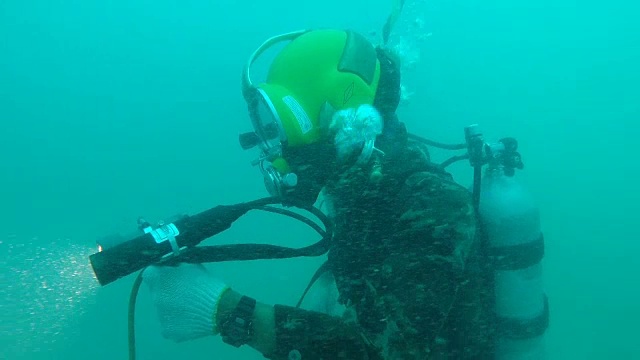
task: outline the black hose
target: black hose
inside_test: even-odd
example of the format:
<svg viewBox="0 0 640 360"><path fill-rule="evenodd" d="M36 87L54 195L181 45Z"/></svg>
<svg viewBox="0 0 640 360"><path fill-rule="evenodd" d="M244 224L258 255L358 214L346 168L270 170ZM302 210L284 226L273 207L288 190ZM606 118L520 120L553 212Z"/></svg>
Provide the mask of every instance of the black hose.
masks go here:
<svg viewBox="0 0 640 360"><path fill-rule="evenodd" d="M478 165L477 164L474 168L473 189L473 202L476 209L479 209L480 198L481 188L481 184L482 166Z"/></svg>
<svg viewBox="0 0 640 360"><path fill-rule="evenodd" d="M456 162L469 159L469 155L467 154L463 155L454 156L441 163L440 165L443 169L451 165Z"/></svg>
<svg viewBox="0 0 640 360"><path fill-rule="evenodd" d="M304 223L309 226L317 232L323 237L326 235L326 231L324 230L314 222L305 216L286 209L282 209L269 206L264 206L256 209L284 215L291 217Z"/></svg>
<svg viewBox="0 0 640 360"><path fill-rule="evenodd" d="M329 245L332 235L332 227L329 218L317 208L301 204L296 206L311 213L319 219L324 225L324 230L310 219L290 210L275 208L267 205L274 203L273 199L266 198L246 203L251 208L280 214L288 216L307 224L322 236L321 240L311 245L301 248L289 248L272 245L256 244L244 244L192 247L184 250L178 255L163 261L162 265L169 265L182 262L191 263L218 262L223 261L269 259L287 258L309 256L319 256L325 254L329 249ZM138 275L132 287L128 307L128 338L129 360L135 360L136 356L135 333L135 312L137 296L143 279L144 268Z"/></svg>
<svg viewBox="0 0 640 360"><path fill-rule="evenodd" d="M133 285L130 296L128 307L128 336L129 360L135 360L136 356L135 333L135 309L137 297L139 290L142 283L142 279L143 269L138 275Z"/></svg>
<svg viewBox="0 0 640 360"><path fill-rule="evenodd" d="M179 255L168 259L161 264L165 265L175 265L181 263L203 263L214 262L237 261L262 260L267 259L282 259L300 257L308 257L321 256L327 252L329 239L325 237L318 242L309 246L301 248L292 248L266 244L241 244L206 246L201 246L185 249Z"/></svg>
<svg viewBox="0 0 640 360"><path fill-rule="evenodd" d="M421 142L427 145L443 149L450 150L460 150L467 149L467 144L446 144L427 139L417 135L409 133L407 138L412 139Z"/></svg>

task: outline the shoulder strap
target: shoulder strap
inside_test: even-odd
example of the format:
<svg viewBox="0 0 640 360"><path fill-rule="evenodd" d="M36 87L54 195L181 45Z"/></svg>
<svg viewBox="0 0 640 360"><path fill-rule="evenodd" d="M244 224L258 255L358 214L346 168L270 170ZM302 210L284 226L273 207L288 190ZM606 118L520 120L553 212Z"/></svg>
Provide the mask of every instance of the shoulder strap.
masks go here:
<svg viewBox="0 0 640 360"><path fill-rule="evenodd" d="M325 261L316 271L310 280L310 281L307 286L296 305L297 308L299 308L307 294L312 287L319 278L328 271L330 270L329 267L328 261Z"/></svg>

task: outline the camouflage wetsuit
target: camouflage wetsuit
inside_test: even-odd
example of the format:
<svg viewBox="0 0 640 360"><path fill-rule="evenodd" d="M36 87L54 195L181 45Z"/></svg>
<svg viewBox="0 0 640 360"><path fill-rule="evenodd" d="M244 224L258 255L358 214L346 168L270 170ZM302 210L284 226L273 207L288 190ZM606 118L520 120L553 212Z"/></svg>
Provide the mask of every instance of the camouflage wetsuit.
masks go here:
<svg viewBox="0 0 640 360"><path fill-rule="evenodd" d="M479 238L476 233L476 219L470 193L452 180L451 176L430 163L425 149L415 144L407 144L395 154L383 157L380 163L383 179L375 184L368 180L372 169L352 170L326 187L334 203L335 233L328 264L336 279L341 302L347 305L352 321L283 306L276 306L277 352L266 357L275 359L325 359L380 359L399 360L428 359L490 359L490 328L486 311L490 289L484 281Z"/></svg>

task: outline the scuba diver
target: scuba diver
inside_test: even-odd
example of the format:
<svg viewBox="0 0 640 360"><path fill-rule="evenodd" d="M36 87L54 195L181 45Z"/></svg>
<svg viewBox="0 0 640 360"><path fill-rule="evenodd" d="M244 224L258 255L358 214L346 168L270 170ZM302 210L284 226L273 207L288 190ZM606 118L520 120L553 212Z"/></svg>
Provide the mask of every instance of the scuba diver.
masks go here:
<svg viewBox="0 0 640 360"><path fill-rule="evenodd" d="M140 218L138 225L143 234L125 241L122 237L107 239L89 259L101 286L143 269L134 283L129 305L129 359L135 359L134 315L137 292L142 283L147 285L159 317L164 338L180 342L215 335L234 347L250 346L270 360L310 359L389 360L430 359L544 359L544 336L549 322L549 305L542 287L543 238L533 198L514 179L515 170L524 168L514 138L504 138L497 142L485 142L476 124L465 128L466 143L451 145L437 143L409 133L396 113L401 97L400 67L397 57L386 47L389 29L386 25L383 46L376 46L357 32L332 29L293 32L270 38L252 54L243 71L242 88L254 130L239 136L242 149L259 149L257 161L270 197L242 204L218 206L192 216L182 216L155 226ZM315 274L305 294L318 279L337 290L336 307L304 309L300 306L268 305L235 290L201 266L206 262L316 256L327 254L327 260ZM302 220L323 236L318 243L297 249L261 244L197 246L200 242L228 229L235 220L254 209L276 212ZM253 83L250 66L266 50L285 41L286 45L275 55L264 83ZM456 183L445 167L459 160L468 160L475 172L472 191ZM439 164L432 162L427 146L468 152ZM322 221L325 229L289 210L269 207L274 204L304 209ZM326 214L314 206L322 201Z"/></svg>
<svg viewBox="0 0 640 360"><path fill-rule="evenodd" d="M275 197L311 205L322 195L335 228L325 268L334 280L346 311L341 317L291 306L264 304L246 294L240 294L210 274L201 265L152 266L141 275L151 292L166 337L179 342L219 333L225 342L234 346L249 345L270 359L487 359L492 357L489 279L480 254L481 249L472 195L439 166L430 162L428 149L419 142L410 139L404 125L395 114L400 100L400 74L398 61L387 49L377 47L357 32L327 29L292 33L272 38L253 54L243 74L243 88L254 130L239 137L243 149L260 148L259 164L269 193ZM264 50L281 41L290 41L273 60L265 83L255 85L250 76L250 65Z"/></svg>

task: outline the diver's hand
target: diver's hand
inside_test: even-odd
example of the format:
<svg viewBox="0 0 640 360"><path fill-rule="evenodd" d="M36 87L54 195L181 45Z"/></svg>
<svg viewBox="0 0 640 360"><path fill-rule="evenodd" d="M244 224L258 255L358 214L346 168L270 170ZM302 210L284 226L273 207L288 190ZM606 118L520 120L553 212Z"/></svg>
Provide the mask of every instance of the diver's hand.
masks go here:
<svg viewBox="0 0 640 360"><path fill-rule="evenodd" d="M165 267L152 266L146 269L143 274L143 282L148 285L153 302L156 307L162 329L162 337L178 342L190 340L218 333L215 321L219 301L228 286L211 275L202 265L186 264L181 264L175 267L163 266Z"/></svg>

